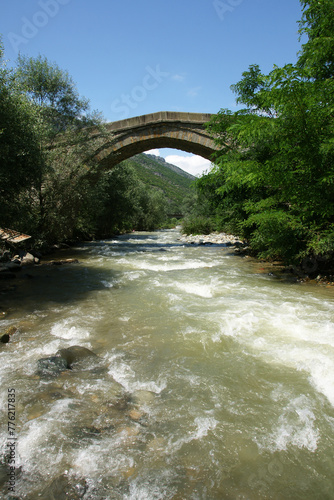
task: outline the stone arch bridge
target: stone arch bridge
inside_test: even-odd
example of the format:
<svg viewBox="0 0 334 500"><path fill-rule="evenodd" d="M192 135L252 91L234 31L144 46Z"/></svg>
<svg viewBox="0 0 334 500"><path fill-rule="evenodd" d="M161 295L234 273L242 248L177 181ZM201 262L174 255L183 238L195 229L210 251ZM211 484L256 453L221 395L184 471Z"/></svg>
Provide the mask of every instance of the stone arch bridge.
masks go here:
<svg viewBox="0 0 334 500"><path fill-rule="evenodd" d="M142 152L157 148L167 148L178 149L198 155L210 160L214 152L218 149L214 141L209 135L205 128L205 124L210 120L211 114L176 112L158 112L119 121L111 122L106 125L107 130L110 134L110 138L97 150L97 156L100 163L105 169L109 169L122 161Z"/></svg>

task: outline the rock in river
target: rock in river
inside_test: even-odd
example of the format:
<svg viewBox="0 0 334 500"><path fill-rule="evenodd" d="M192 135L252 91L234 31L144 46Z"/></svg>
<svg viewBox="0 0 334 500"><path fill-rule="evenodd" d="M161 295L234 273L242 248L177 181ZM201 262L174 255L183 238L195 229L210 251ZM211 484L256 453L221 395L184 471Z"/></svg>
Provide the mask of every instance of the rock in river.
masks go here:
<svg viewBox="0 0 334 500"><path fill-rule="evenodd" d="M66 367L72 369L73 365L78 363L82 364L83 361L94 360L99 360L99 358L95 353L84 347L75 345L68 348L61 349L57 351L56 355L62 357L60 358L66 361Z"/></svg>
<svg viewBox="0 0 334 500"><path fill-rule="evenodd" d="M37 365L38 367L37 372L40 377L45 378L58 376L60 373L68 368L66 360L61 357L57 356L50 356L52 357L43 358L38 360Z"/></svg>
<svg viewBox="0 0 334 500"><path fill-rule="evenodd" d="M8 343L10 339L10 338L8 334L3 334L2 336L1 334L0 341L2 343Z"/></svg>

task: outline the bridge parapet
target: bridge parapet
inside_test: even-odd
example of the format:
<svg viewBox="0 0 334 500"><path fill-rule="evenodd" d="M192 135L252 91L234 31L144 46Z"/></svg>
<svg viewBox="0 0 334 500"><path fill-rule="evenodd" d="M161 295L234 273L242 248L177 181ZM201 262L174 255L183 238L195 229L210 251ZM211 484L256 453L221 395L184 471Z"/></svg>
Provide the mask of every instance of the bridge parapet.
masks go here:
<svg viewBox="0 0 334 500"><path fill-rule="evenodd" d="M151 124L166 123L170 122L196 124L203 126L206 123L210 121L212 114L204 113L171 112L167 111L163 111L139 116L127 119L111 122L107 126L108 130L118 132L128 129L133 129L139 127L146 126Z"/></svg>
<svg viewBox="0 0 334 500"><path fill-rule="evenodd" d="M170 148L183 150L211 160L213 154L217 149L215 142L206 130L205 125L210 119L212 115L208 113L197 113L175 112L163 111L109 123L105 126L112 135L99 150L97 154L102 167L108 169L126 159L139 153L143 152L156 148Z"/></svg>

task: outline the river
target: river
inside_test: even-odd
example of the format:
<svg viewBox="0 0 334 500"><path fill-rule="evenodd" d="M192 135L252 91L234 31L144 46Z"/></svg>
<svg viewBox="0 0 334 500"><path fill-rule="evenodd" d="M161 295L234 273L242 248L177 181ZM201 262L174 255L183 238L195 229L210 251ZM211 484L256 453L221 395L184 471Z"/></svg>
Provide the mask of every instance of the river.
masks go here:
<svg viewBox="0 0 334 500"><path fill-rule="evenodd" d="M23 271L12 290L1 296L1 332L14 325L18 330L0 350L2 427L1 436L3 454L12 450L13 467L10 478L14 484L11 497L28 500L62 498L91 500L214 499L240 500L283 499L334 499L334 294L332 289L284 281L262 272L258 264L234 254L231 249L218 245L188 245L180 242L177 230L149 233L134 233L109 240L82 244L61 256L77 258L80 263L40 266ZM73 345L86 347L98 355L49 377L38 374L38 361ZM9 481L2 481L0 497L7 498ZM15 414L7 412L7 401L15 406Z"/></svg>

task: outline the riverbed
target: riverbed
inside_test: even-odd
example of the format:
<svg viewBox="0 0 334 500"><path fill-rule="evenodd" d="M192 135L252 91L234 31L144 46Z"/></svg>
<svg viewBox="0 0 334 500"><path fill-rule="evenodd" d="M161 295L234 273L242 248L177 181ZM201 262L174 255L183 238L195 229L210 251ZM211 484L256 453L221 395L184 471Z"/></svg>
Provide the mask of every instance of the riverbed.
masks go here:
<svg viewBox="0 0 334 500"><path fill-rule="evenodd" d="M3 456L11 449L15 451L12 479L15 484L11 496L26 500L64 498L91 500L124 499L138 500L165 499L283 499L334 499L334 322L334 289L298 283L277 277L252 260L236 255L233 248L221 244L193 245L181 241L177 229L150 233L134 233L103 241L85 243L63 253L60 257L78 259L78 263L37 266L21 273L10 291L1 296L1 331L14 326L19 329L0 350L2 427L1 436ZM38 371L39 360L52 357L60 350L74 345L84 347L96 355L48 377ZM9 426L8 400L14 393L15 418ZM7 498L9 481L4 480L0 492L0 498Z"/></svg>

